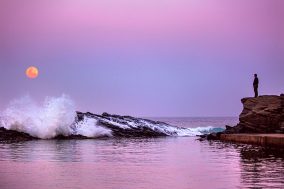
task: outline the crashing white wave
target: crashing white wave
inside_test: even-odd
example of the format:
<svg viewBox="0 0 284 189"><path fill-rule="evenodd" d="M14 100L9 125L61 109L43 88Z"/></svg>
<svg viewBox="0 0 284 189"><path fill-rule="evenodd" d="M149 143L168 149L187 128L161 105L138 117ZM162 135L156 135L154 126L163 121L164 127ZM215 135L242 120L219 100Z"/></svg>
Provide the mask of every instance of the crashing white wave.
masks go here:
<svg viewBox="0 0 284 189"><path fill-rule="evenodd" d="M66 95L62 95L62 96L58 98L48 97L44 100L43 104L39 105L29 96L25 96L21 98L14 100L10 103L8 107L1 115L1 125L5 128L10 130L14 130L27 133L32 136L44 139L52 138L60 134L67 136L71 134L73 130L69 127L74 121L75 111L75 107L72 101Z"/></svg>
<svg viewBox="0 0 284 189"><path fill-rule="evenodd" d="M208 127L203 127L189 128L194 132L199 133L201 133L196 135L204 134L207 134L215 132L221 132L225 130L224 128L218 127L206 126Z"/></svg>
<svg viewBox="0 0 284 189"><path fill-rule="evenodd" d="M80 135L88 137L111 136L111 131L98 126L96 126L96 122L91 120L86 119L85 121L78 123L74 125L74 121L76 116L75 106L72 100L66 95L62 95L61 97L47 97L42 104L37 104L30 96L26 96L12 101L9 105L6 110L1 113L1 126L9 130L14 130L30 134L32 136L43 139L50 139L55 137L59 135L67 136L72 135Z"/></svg>
<svg viewBox="0 0 284 189"><path fill-rule="evenodd" d="M98 119L105 124L110 125L112 125L123 130L132 130L140 128L145 128L150 129L158 133L161 133L168 136L177 136L182 137L195 136L209 133L214 132L220 132L224 130L223 128L217 128L209 126L207 127L185 128L178 127L172 126L162 122L157 122L145 119L133 118L134 117L125 116L109 115L104 118L96 118Z"/></svg>
<svg viewBox="0 0 284 189"><path fill-rule="evenodd" d="M112 136L112 132L111 130L104 127L98 125L97 123L98 121L94 119L90 118L89 118L85 116L83 120L75 124L74 136L75 135L80 135L92 138L103 137L110 137Z"/></svg>
<svg viewBox="0 0 284 189"><path fill-rule="evenodd" d="M75 121L78 116L73 102L66 94L59 97L47 97L42 104L36 103L31 97L27 96L14 100L10 103L6 110L3 111L0 115L0 127L3 127L9 130L14 130L30 134L32 136L43 139L50 139L60 135L66 136L75 135L79 135L91 138L121 136L193 136L200 135L212 132L218 132L224 130L221 128L207 127L187 128L183 128L172 126L162 122L158 122L145 119L136 118L128 116L122 116L106 114L100 115L80 113L83 115L80 120Z"/></svg>

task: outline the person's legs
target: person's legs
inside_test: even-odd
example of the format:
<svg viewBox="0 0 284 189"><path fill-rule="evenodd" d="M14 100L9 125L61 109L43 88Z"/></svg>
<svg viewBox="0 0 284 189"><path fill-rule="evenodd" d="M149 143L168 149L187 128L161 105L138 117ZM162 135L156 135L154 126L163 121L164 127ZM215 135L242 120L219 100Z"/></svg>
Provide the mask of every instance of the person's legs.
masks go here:
<svg viewBox="0 0 284 189"><path fill-rule="evenodd" d="M257 96L258 98L258 86L254 86L255 99Z"/></svg>

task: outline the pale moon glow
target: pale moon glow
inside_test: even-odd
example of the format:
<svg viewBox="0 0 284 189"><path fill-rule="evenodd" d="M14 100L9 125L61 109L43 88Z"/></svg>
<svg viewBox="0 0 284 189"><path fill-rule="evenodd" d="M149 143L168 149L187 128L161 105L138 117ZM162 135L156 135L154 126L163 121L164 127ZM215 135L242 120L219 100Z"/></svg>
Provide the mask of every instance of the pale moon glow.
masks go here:
<svg viewBox="0 0 284 189"><path fill-rule="evenodd" d="M39 72L37 68L32 66L28 68L27 68L26 72L26 76L29 78L34 79L38 77Z"/></svg>

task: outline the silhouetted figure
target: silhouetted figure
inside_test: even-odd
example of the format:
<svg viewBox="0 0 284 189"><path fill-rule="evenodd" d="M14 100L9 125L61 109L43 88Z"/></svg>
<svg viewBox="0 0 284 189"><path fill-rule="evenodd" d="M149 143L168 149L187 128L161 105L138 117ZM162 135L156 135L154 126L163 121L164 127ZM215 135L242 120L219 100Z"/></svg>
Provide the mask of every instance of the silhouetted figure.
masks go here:
<svg viewBox="0 0 284 189"><path fill-rule="evenodd" d="M254 74L254 80L253 84L255 96L255 98L258 97L258 90L259 80L257 74Z"/></svg>

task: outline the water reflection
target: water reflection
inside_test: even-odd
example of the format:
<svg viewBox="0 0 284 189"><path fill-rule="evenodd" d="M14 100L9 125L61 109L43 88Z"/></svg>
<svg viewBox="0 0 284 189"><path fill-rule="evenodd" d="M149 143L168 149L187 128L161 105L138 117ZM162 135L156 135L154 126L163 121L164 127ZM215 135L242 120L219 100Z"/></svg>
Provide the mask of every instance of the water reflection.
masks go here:
<svg viewBox="0 0 284 189"><path fill-rule="evenodd" d="M4 144L0 144L0 161L17 161L21 162L25 161L30 162L36 161L65 162L97 162L101 161L116 162L124 161L126 154L129 161L131 161L131 155L135 156L137 160L137 156L143 159L146 154L158 154L163 153L163 145L159 145L161 138L135 138L133 139L111 139L89 140L39 140L16 143ZM138 152L137 149L141 149ZM148 161L145 158L144 161Z"/></svg>
<svg viewBox="0 0 284 189"><path fill-rule="evenodd" d="M240 161L241 169L241 174L242 182L249 187L266 188L279 188L284 187L284 151L280 150L267 149L259 147L249 148L245 147L240 151L241 163Z"/></svg>
<svg viewBox="0 0 284 189"><path fill-rule="evenodd" d="M38 140L34 141L30 141L18 143L4 144L6 145L0 144L1 161L11 160L14 161L30 161L30 162L39 160L60 161L73 162L77 162L81 161L81 156L82 156L80 148L80 141L74 140L67 141L59 140L53 140L47 141Z"/></svg>
<svg viewBox="0 0 284 189"><path fill-rule="evenodd" d="M97 186L97 188L142 188L177 188L181 189L196 188L208 188L210 183L210 188L281 188L284 184L284 152L277 150L271 150L247 145L208 141L200 142L191 137L178 138L170 137L152 138L90 140L43 140L6 144L0 144L0 189L25 187L30 189L55 188L90 188L89 186Z"/></svg>
<svg viewBox="0 0 284 189"><path fill-rule="evenodd" d="M238 153L240 157L240 161L239 163L240 167L240 171L241 181L240 186L247 188L284 188L284 149L277 149L265 148L260 146L256 146L244 144L235 144L211 141L207 142L211 147L211 148L225 151L229 149L231 150L234 149Z"/></svg>

